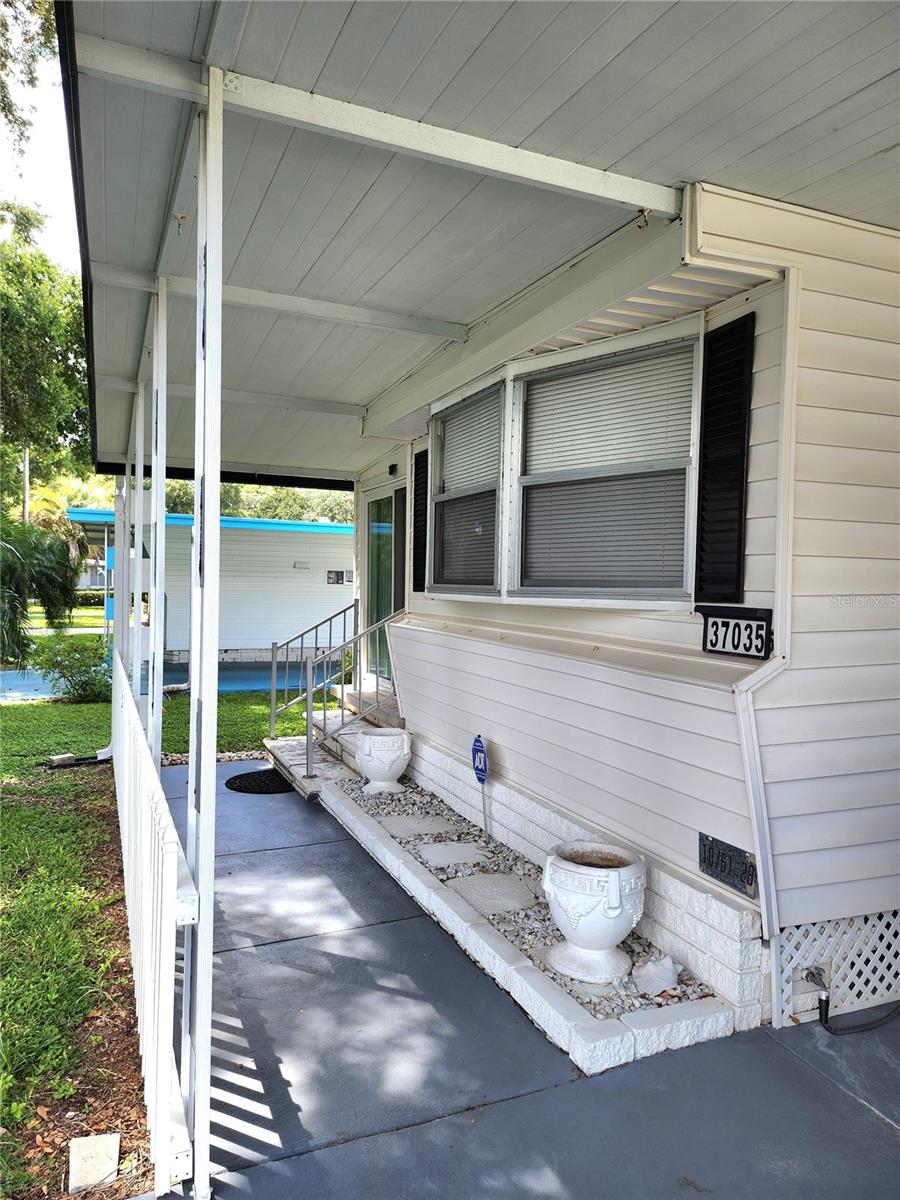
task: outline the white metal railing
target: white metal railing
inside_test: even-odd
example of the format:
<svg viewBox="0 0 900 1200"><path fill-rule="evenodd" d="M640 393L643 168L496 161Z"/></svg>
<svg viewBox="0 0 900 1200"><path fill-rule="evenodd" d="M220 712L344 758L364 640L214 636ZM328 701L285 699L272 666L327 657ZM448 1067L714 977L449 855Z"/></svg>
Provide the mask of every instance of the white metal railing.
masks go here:
<svg viewBox="0 0 900 1200"><path fill-rule="evenodd" d="M271 651L270 712L270 737L276 737L276 719L279 714L305 700L307 673L305 664L319 655L323 649L331 650L334 644L334 630L338 628L342 642L346 642L348 635L348 624L355 639L358 632L359 599L282 642L272 642ZM296 647L295 659L298 663L298 685L291 697L290 670L292 647ZM278 679L283 653L283 680ZM278 703L279 694L283 701ZM324 632L327 628L327 641Z"/></svg>
<svg viewBox="0 0 900 1200"><path fill-rule="evenodd" d="M120 655L116 650L113 659L112 745L135 995L155 1194L166 1195L175 1183L191 1177L192 1152L175 1062L173 1042L176 976L176 927L197 922L198 900Z"/></svg>
<svg viewBox="0 0 900 1200"><path fill-rule="evenodd" d="M378 708L381 702L381 688L393 693L393 680L382 680L377 669L374 673L374 688L368 703L364 697L361 676L359 671L360 647L363 640L387 630L389 624L405 614L405 610L400 610L355 633L353 637L315 657L307 658L305 666L305 683L298 698L305 702L306 730L305 778L309 779L314 776L315 729L314 724L314 698L317 691L322 693L322 732L326 737L331 731L327 704L329 692L333 692L339 700L336 728L342 729L347 719L346 697L347 677L351 678L351 689L356 716L362 716Z"/></svg>

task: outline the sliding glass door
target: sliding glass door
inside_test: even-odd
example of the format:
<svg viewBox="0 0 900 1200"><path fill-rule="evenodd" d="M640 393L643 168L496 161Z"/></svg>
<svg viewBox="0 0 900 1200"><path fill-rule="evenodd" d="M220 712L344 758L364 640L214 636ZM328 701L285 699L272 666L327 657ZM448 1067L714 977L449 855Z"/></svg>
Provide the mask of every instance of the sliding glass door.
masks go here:
<svg viewBox="0 0 900 1200"><path fill-rule="evenodd" d="M366 506L366 624L371 625L404 608L406 603L406 516L407 490L405 486L368 500ZM387 634L383 628L370 635L368 641L368 672L389 680L391 673Z"/></svg>

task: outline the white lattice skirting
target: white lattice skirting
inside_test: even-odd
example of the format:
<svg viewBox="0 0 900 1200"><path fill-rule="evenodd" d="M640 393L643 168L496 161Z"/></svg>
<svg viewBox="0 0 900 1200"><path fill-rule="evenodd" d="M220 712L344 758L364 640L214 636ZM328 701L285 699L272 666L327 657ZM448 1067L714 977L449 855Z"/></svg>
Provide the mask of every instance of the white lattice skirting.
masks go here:
<svg viewBox="0 0 900 1200"><path fill-rule="evenodd" d="M780 934L781 989L783 1019L802 1016L816 1008L816 988L802 980L802 971L811 966L822 966L831 991L831 1013L850 1012L900 998L900 911L887 912L787 927Z"/></svg>

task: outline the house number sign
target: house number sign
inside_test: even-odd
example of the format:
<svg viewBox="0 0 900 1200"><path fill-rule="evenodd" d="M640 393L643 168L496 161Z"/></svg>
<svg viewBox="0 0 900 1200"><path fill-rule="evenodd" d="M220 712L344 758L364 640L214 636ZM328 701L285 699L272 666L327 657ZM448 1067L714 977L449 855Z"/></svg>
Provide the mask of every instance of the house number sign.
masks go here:
<svg viewBox="0 0 900 1200"><path fill-rule="evenodd" d="M758 879L755 855L705 833L700 832L699 837L699 867L703 873L749 898L755 899L759 896Z"/></svg>
<svg viewBox="0 0 900 1200"><path fill-rule="evenodd" d="M703 616L702 650L707 653L753 658L763 660L770 658L772 647L772 609L730 608L716 606L697 606L695 610Z"/></svg>

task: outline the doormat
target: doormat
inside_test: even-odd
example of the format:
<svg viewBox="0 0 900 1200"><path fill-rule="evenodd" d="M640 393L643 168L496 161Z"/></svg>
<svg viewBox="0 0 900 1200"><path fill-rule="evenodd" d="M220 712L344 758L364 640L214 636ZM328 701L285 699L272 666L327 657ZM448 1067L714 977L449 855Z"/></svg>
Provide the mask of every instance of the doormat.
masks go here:
<svg viewBox="0 0 900 1200"><path fill-rule="evenodd" d="M272 768L242 773L232 776L225 780L226 788L240 793L263 794L281 794L293 791L292 786L278 770Z"/></svg>

